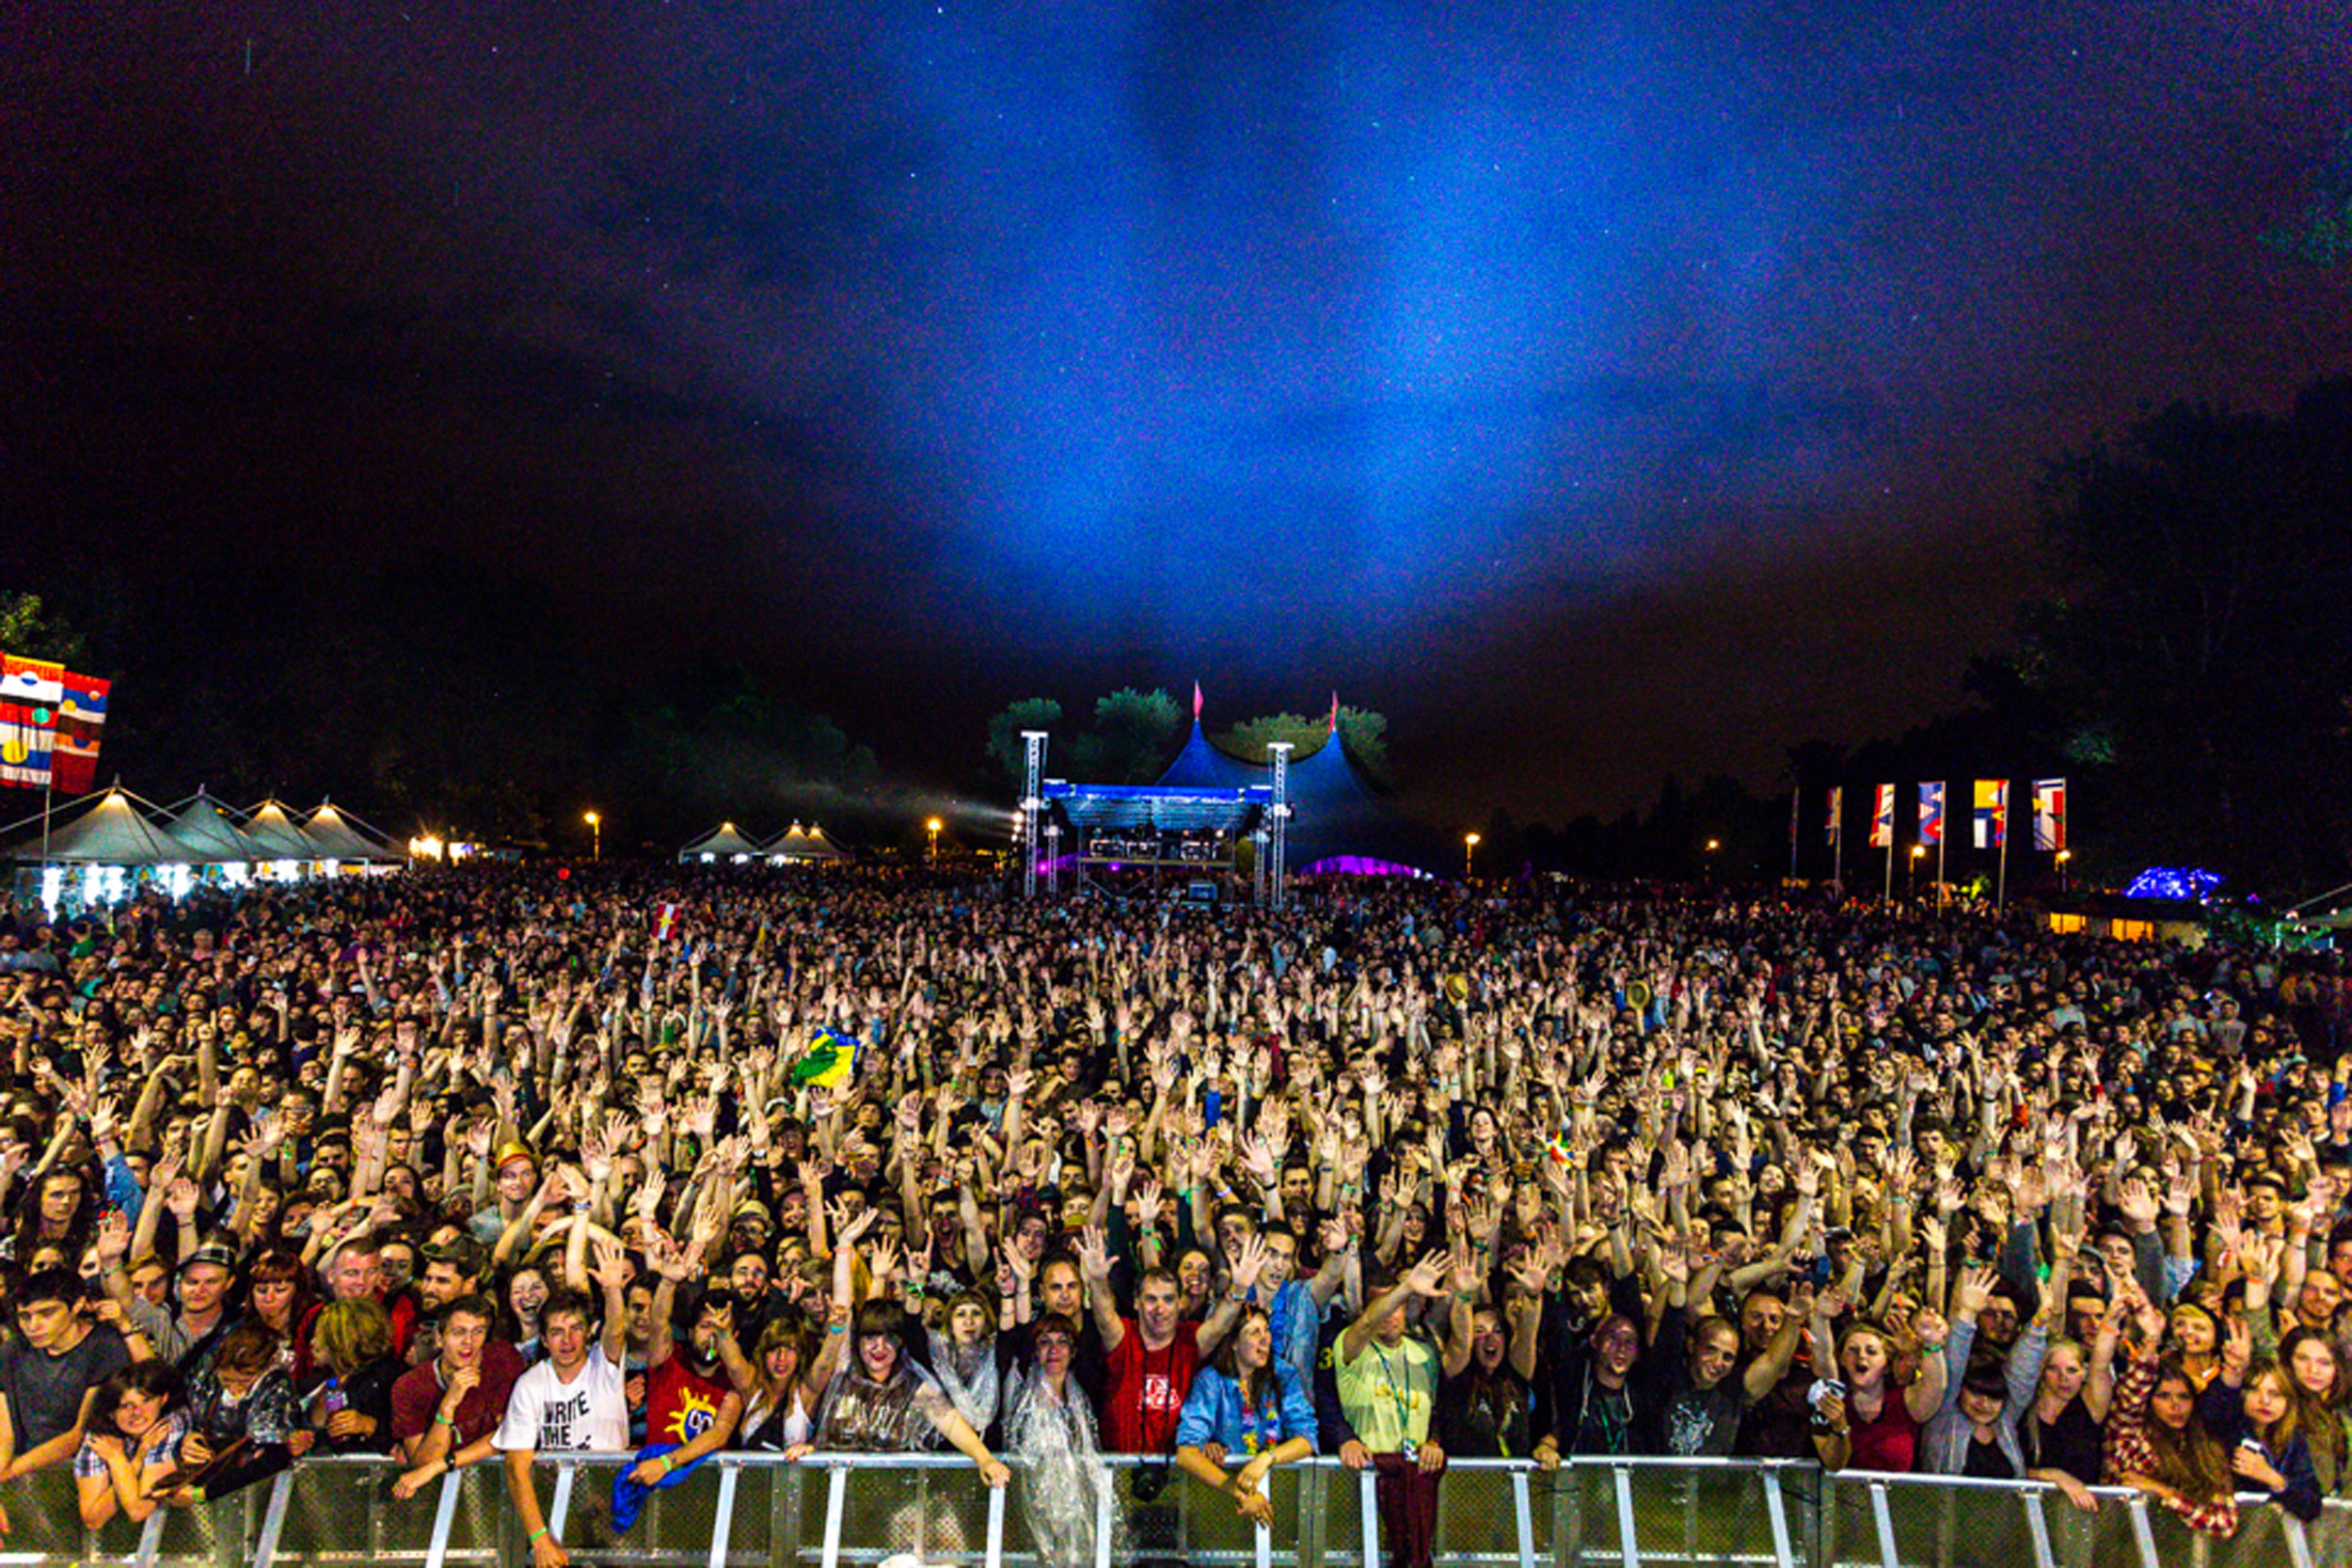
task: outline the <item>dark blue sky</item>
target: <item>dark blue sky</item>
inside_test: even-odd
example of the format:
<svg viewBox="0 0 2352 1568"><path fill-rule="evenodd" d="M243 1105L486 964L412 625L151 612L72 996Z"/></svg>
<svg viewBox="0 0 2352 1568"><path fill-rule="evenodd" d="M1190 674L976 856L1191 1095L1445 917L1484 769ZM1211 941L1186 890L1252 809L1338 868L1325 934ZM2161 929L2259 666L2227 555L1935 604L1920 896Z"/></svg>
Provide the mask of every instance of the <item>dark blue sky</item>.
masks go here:
<svg viewBox="0 0 2352 1568"><path fill-rule="evenodd" d="M1961 665L2002 637L2036 579L2031 490L2044 461L2176 396L2274 407L2310 377L2352 367L2352 290L2256 242L2302 207L2352 113L2352 30L2310 5L504 5L472 9L247 2L167 17L150 8L25 8L0 27L8 243L0 248L7 524L44 556L90 553L156 572L226 549L317 562L322 594L344 563L404 549L546 575L578 611L591 662L708 642L776 672L907 773L961 774L987 713L1011 697L1201 680L1216 719L1343 699L1386 711L1409 781L1439 809L1561 817L1647 796L1663 770L1734 769L1767 786L1788 742L1862 738L1957 704Z"/></svg>

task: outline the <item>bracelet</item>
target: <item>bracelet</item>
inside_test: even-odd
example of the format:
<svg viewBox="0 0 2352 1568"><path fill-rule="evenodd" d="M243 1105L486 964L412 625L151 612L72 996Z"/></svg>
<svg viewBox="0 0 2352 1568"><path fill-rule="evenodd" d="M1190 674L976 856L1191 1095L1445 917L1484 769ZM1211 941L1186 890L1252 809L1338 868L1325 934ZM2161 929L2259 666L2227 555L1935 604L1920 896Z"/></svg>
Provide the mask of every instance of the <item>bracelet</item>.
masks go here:
<svg viewBox="0 0 2352 1568"><path fill-rule="evenodd" d="M437 1410L434 1418L435 1423L455 1429L455 1422L448 1416Z"/></svg>
<svg viewBox="0 0 2352 1568"><path fill-rule="evenodd" d="M527 1544L535 1544L537 1541L548 1535L549 1528L544 1525L531 1533L527 1539Z"/></svg>
<svg viewBox="0 0 2352 1568"><path fill-rule="evenodd" d="M1931 1354L1941 1352L1945 1347L1945 1341L1929 1342L1922 1339L1919 1344L1918 1349L1924 1354Z"/></svg>

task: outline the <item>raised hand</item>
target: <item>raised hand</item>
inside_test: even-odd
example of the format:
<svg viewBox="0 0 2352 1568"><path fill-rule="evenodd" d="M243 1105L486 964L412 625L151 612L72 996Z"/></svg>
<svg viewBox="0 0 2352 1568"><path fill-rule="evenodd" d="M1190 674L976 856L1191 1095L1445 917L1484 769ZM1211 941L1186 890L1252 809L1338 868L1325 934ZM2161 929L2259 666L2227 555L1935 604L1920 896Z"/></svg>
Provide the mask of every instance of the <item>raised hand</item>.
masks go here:
<svg viewBox="0 0 2352 1568"><path fill-rule="evenodd" d="M1433 1249L1406 1271L1401 1281L1417 1295L1434 1299L1445 1294L1445 1279L1448 1263L1446 1253Z"/></svg>

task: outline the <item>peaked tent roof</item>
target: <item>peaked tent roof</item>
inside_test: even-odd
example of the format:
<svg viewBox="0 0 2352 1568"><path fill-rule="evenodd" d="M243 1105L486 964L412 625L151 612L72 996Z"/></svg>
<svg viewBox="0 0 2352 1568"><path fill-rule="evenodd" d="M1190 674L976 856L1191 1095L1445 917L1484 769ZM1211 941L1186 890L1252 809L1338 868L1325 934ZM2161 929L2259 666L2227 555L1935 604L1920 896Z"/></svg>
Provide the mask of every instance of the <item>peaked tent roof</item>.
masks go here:
<svg viewBox="0 0 2352 1568"><path fill-rule="evenodd" d="M248 816L243 826L244 834L260 849L260 859L308 861L328 858L294 820L283 805L273 798L264 800Z"/></svg>
<svg viewBox="0 0 2352 1568"><path fill-rule="evenodd" d="M1196 714L1188 741L1157 782L1158 785L1171 787L1239 787L1265 782L1267 768L1233 757L1213 745L1206 737L1200 720Z"/></svg>
<svg viewBox="0 0 2352 1568"><path fill-rule="evenodd" d="M681 860L705 854L723 856L761 854L760 847L740 833L731 821L723 823L720 827L678 851Z"/></svg>
<svg viewBox="0 0 2352 1568"><path fill-rule="evenodd" d="M228 812L201 789L199 793L177 808L159 824L160 832L183 852L181 858L203 864L241 863L269 858L261 847L239 828Z"/></svg>
<svg viewBox="0 0 2352 1568"><path fill-rule="evenodd" d="M1288 771L1289 795L1295 816L1285 845L1288 863L1299 868L1340 855L1370 855L1429 870L1442 865L1442 845L1437 835L1402 818L1366 784L1346 752L1343 737L1335 730L1318 750L1292 763Z"/></svg>
<svg viewBox="0 0 2352 1568"><path fill-rule="evenodd" d="M56 862L132 866L188 863L189 854L163 834L136 809L129 793L117 785L104 792L86 810L68 821L53 822L46 840L45 857ZM44 855L44 838L38 831L10 848L11 859L39 862Z"/></svg>
<svg viewBox="0 0 2352 1568"><path fill-rule="evenodd" d="M813 824L804 830L796 820L787 832L767 844L762 852L768 856L797 860L838 860L847 858L846 853L824 835L821 829Z"/></svg>
<svg viewBox="0 0 2352 1568"><path fill-rule="evenodd" d="M303 832L316 844L322 858L339 861L397 861L405 858L380 836L349 819L327 800L324 800L301 825Z"/></svg>

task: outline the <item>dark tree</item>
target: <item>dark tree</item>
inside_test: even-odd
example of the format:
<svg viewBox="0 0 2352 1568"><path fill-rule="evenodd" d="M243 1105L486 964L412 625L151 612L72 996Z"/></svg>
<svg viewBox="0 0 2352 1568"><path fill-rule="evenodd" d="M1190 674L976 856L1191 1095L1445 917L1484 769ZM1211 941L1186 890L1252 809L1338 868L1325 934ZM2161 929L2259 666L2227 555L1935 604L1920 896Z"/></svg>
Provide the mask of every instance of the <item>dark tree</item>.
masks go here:
<svg viewBox="0 0 2352 1568"><path fill-rule="evenodd" d="M2352 858L2352 801L2344 793L2352 693L2352 639L2344 631L2352 593L2352 379L2311 387L2285 418L2177 405L2130 427L2120 442L2060 461L2047 482L2045 522L2065 574L2058 602L2039 614L2022 671L2052 707L2074 718L2069 750L2085 765L2111 757L2106 829L2158 858L2209 861L2245 884L2339 882Z"/></svg>

